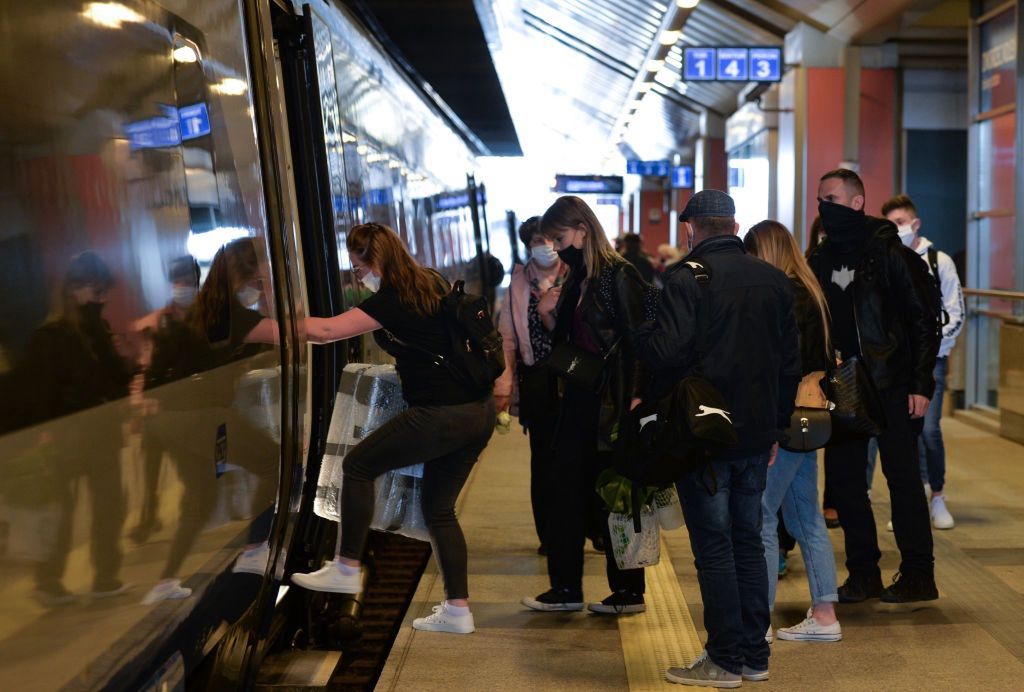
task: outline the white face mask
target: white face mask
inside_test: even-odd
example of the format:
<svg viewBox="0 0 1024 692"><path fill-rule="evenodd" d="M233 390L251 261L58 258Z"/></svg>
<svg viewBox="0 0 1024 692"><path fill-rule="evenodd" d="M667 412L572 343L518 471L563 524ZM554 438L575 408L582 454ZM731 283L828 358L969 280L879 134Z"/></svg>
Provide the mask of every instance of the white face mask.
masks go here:
<svg viewBox="0 0 1024 692"><path fill-rule="evenodd" d="M197 290L195 287L186 285L176 285L172 287L172 300L175 305L180 308L186 308L190 306L194 300Z"/></svg>
<svg viewBox="0 0 1024 692"><path fill-rule="evenodd" d="M544 244L530 248L531 259L535 261L537 265L543 268L551 268L558 260L558 254L550 244Z"/></svg>
<svg viewBox="0 0 1024 692"><path fill-rule="evenodd" d="M898 226L898 236L905 246L909 247L911 246L916 235L916 233L911 224L907 224Z"/></svg>
<svg viewBox="0 0 1024 692"><path fill-rule="evenodd" d="M374 293L378 291L380 287L381 278L371 271L368 271L360 280L363 285L369 290Z"/></svg>
<svg viewBox="0 0 1024 692"><path fill-rule="evenodd" d="M259 301L261 294L260 290L251 286L246 286L236 292L236 297L240 304L248 308L254 306Z"/></svg>

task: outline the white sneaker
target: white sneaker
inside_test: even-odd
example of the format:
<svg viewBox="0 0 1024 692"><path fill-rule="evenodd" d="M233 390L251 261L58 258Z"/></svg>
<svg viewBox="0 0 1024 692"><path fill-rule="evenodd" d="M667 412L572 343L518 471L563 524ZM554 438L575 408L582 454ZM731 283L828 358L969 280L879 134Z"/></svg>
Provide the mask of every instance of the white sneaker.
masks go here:
<svg viewBox="0 0 1024 692"><path fill-rule="evenodd" d="M774 639L774 633L773 629L770 624L765 636L765 641L769 643L769 644L773 643Z"/></svg>
<svg viewBox="0 0 1024 692"><path fill-rule="evenodd" d="M931 497L930 510L933 525L935 529L949 529L953 528L955 523L953 518L946 507L943 494Z"/></svg>
<svg viewBox="0 0 1024 692"><path fill-rule="evenodd" d="M180 580L162 580L151 589L141 601L141 605L152 605L161 601L166 600L184 599L190 597L192 593L192 589L186 587L182 587Z"/></svg>
<svg viewBox="0 0 1024 692"><path fill-rule="evenodd" d="M327 560L321 569L311 573L294 573L291 577L291 582L303 588L315 591L337 593L357 594L362 591L362 570L357 570L353 573L347 573L342 570L341 564L335 560Z"/></svg>
<svg viewBox="0 0 1024 692"><path fill-rule="evenodd" d="M441 604L433 607L433 612L430 616L414 619L413 628L417 630L453 633L460 634L468 634L475 631L475 625L472 613L468 613L464 615L456 615L450 612L447 602L442 602Z"/></svg>
<svg viewBox="0 0 1024 692"><path fill-rule="evenodd" d="M812 617L807 617L801 624L778 630L778 636L780 640L795 641L826 641L833 642L842 640L841 628L838 621L830 625L821 625Z"/></svg>
<svg viewBox="0 0 1024 692"><path fill-rule="evenodd" d="M241 554L232 568L232 572L237 573L242 572L254 574L262 576L266 572L270 556L268 543L263 543L256 548L246 550Z"/></svg>
<svg viewBox="0 0 1024 692"><path fill-rule="evenodd" d="M892 532L894 532L893 524L892 520L888 520L886 527L887 531Z"/></svg>

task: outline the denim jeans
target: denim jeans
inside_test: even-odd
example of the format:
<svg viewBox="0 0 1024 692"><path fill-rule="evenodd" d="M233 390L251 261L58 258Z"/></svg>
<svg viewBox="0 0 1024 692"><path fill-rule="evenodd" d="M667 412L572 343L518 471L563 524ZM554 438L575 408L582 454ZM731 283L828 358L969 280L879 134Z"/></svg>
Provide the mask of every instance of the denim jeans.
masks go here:
<svg viewBox="0 0 1024 692"><path fill-rule="evenodd" d="M832 547L823 516L818 509L816 452L795 453L780 449L775 462L768 470L766 487L762 501L763 523L762 532L767 570L769 608L773 610L778 578L778 555L777 512L781 507L786 528L799 545L806 569L812 603L833 602L838 601L836 569Z"/></svg>
<svg viewBox="0 0 1024 692"><path fill-rule="evenodd" d="M767 669L770 652L764 637L769 626L768 587L761 536L762 522L762 495L764 491L769 454L767 450L762 453L739 459L715 461L699 472L687 474L677 485L694 556L704 609L704 625L708 635L706 651L715 663L732 673L741 674L743 664L757 670ZM716 485L718 490L711 495L707 489Z"/></svg>
<svg viewBox="0 0 1024 692"><path fill-rule="evenodd" d="M923 428L918 443L919 460L922 483L927 483L933 492L942 492L944 486L945 468L945 451L940 424L942 412L942 405L947 384L948 372L948 357L941 357L936 359L936 364L933 374L935 382L935 391L928 409L923 420ZM878 450L877 440L873 437L868 446L867 486L871 490Z"/></svg>

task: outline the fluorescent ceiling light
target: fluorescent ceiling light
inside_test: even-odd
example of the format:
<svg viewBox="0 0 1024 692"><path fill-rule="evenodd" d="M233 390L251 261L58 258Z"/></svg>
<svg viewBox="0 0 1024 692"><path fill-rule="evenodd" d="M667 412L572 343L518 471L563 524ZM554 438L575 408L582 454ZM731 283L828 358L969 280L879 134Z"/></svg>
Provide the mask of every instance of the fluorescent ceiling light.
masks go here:
<svg viewBox="0 0 1024 692"><path fill-rule="evenodd" d="M175 61L179 63L196 63L198 60L198 56L194 48L188 45L183 45L173 50L172 56Z"/></svg>
<svg viewBox="0 0 1024 692"><path fill-rule="evenodd" d="M662 33L659 39L660 44L666 46L674 46L682 36L682 32L679 30L667 30Z"/></svg>
<svg viewBox="0 0 1024 692"><path fill-rule="evenodd" d="M677 0L677 7L684 9L691 9L697 6L700 0Z"/></svg>
<svg viewBox="0 0 1024 692"><path fill-rule="evenodd" d="M225 78L218 82L211 85L211 91L223 95L243 95L247 90L247 84L243 80L235 78Z"/></svg>
<svg viewBox="0 0 1024 692"><path fill-rule="evenodd" d="M653 87L653 83L649 82L644 82L639 84L637 88L640 93L644 93L650 91Z"/></svg>
<svg viewBox="0 0 1024 692"><path fill-rule="evenodd" d="M95 2L88 4L82 14L87 19L98 25L114 29L120 28L125 23L141 23L145 21L145 17L126 6L120 3L112 2Z"/></svg>
<svg viewBox="0 0 1024 692"><path fill-rule="evenodd" d="M658 72L663 66L665 62L664 60L649 60L646 64L645 71L652 72Z"/></svg>

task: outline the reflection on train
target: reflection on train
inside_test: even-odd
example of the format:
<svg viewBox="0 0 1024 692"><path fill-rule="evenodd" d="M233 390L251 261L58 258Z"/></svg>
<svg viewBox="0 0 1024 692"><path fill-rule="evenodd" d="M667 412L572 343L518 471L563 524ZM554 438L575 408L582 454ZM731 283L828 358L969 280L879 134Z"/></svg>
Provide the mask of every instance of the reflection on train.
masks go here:
<svg viewBox="0 0 1024 692"><path fill-rule="evenodd" d="M317 561L309 531L295 530L309 513L303 477L316 472L317 434L333 403L334 379L347 357L377 358L368 340L313 359L299 329L303 315L336 313L363 299L344 252L346 229L368 219L393 226L421 262L478 282L488 241L476 209L484 197L468 179L475 153L452 118L393 63L360 25L342 10L323 2L293 17L266 0L124 0L116 2L53 1L43 13L28 3L5 3L0 10L0 86L19 97L0 112L0 407L0 686L5 689L120 688L179 682L206 662L207 679L233 685L249 682L284 602L285 562Z"/></svg>

